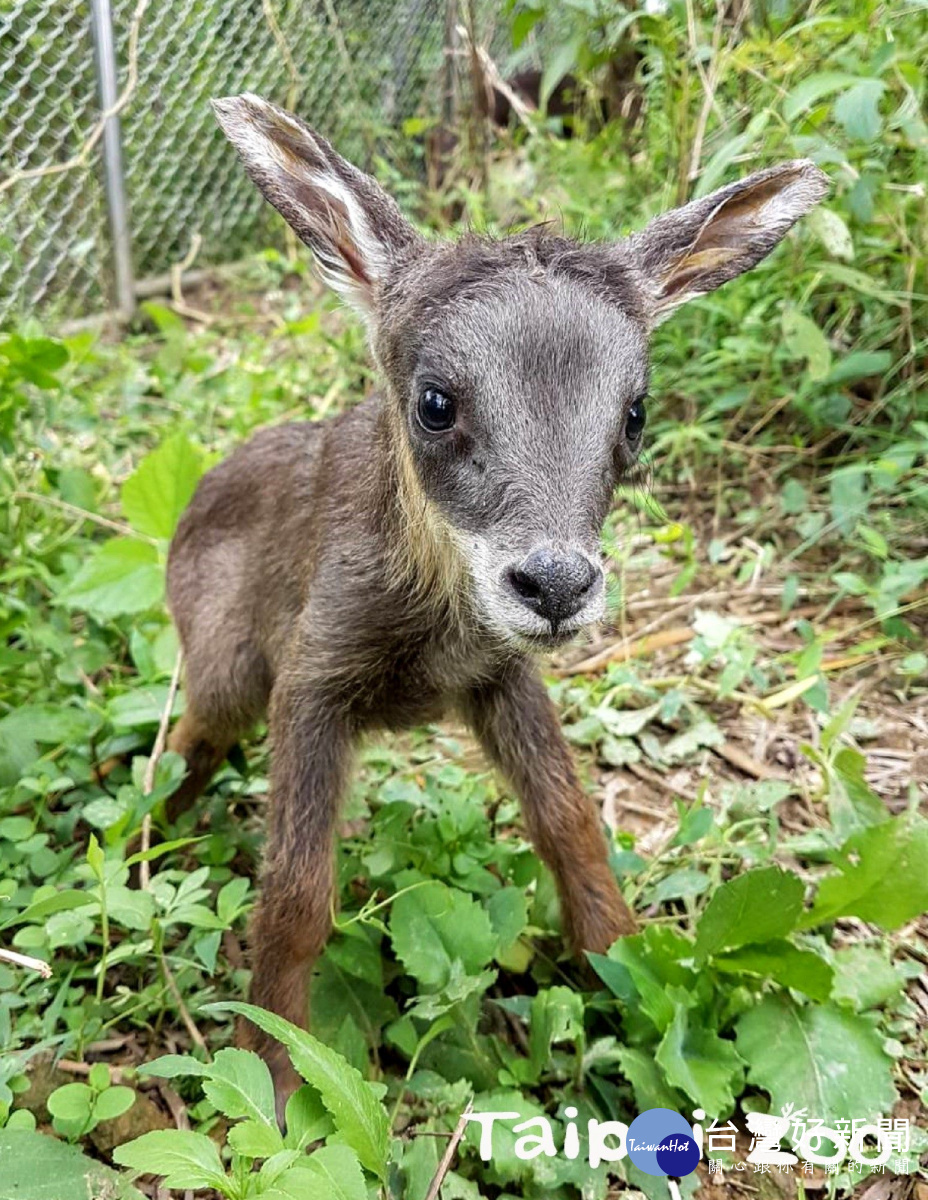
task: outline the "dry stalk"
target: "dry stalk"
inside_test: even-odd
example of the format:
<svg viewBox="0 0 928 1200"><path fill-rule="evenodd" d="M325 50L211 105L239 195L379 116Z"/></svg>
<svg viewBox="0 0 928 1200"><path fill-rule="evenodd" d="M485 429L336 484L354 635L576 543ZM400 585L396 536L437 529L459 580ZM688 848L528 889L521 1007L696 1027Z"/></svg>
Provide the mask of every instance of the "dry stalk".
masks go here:
<svg viewBox="0 0 928 1200"><path fill-rule="evenodd" d="M162 712L154 745L145 770L142 792L146 797L152 793L158 764L165 749L169 724L179 684L182 662L182 653L178 651L166 701ZM151 817L148 812L143 819L141 838L141 852L146 853L150 849L151 839ZM150 865L146 858L140 862L140 885L142 889L148 889L150 882Z"/></svg>
<svg viewBox="0 0 928 1200"><path fill-rule="evenodd" d="M6 961L16 966L36 971L45 979L51 978L52 970L50 965L42 960L13 951L0 948L0 960Z"/></svg>
<svg viewBox="0 0 928 1200"><path fill-rule="evenodd" d="M192 235L190 249L181 261L173 264L170 269L172 306L178 314L206 325L212 324L215 318L209 314L188 305L184 299L182 291L182 277L184 272L190 269L199 253L202 243L202 236L197 231Z"/></svg>
<svg viewBox="0 0 928 1200"><path fill-rule="evenodd" d="M464 1135L468 1119L473 1110L473 1102L469 1101L463 1112L443 1155L424 1200L437 1200L441 1186L450 1168L453 1158L458 1146Z"/></svg>

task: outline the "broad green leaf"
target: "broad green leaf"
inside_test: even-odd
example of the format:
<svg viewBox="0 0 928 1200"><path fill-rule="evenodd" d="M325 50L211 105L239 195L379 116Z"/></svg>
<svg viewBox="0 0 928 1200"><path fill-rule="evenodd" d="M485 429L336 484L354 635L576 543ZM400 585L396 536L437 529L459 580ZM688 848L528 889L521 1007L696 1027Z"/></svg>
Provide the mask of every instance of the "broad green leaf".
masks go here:
<svg viewBox="0 0 928 1200"><path fill-rule="evenodd" d="M98 1092L102 1091L110 1086L110 1072L108 1066L102 1062L97 1062L90 1067L87 1077L87 1082L91 1088Z"/></svg>
<svg viewBox="0 0 928 1200"><path fill-rule="evenodd" d="M787 122L792 122L795 118L825 97L854 85L859 81L859 77L843 72L820 72L807 77L794 88L783 101L783 116Z"/></svg>
<svg viewBox="0 0 928 1200"><path fill-rule="evenodd" d="M13 787L40 756L39 748L36 743L19 733L15 734L8 729L3 718L0 722L0 787Z"/></svg>
<svg viewBox="0 0 928 1200"><path fill-rule="evenodd" d="M195 838L180 838L158 843L148 849L129 856L124 862L124 866L128 868L144 861L151 861L175 850L183 847L195 844L206 839L193 837Z"/></svg>
<svg viewBox="0 0 928 1200"><path fill-rule="evenodd" d="M138 532L157 538L166 540L172 537L180 517L192 497L204 469L204 454L184 434L180 433L167 438L160 446L145 457L123 486L121 496L123 512L130 523Z"/></svg>
<svg viewBox="0 0 928 1200"><path fill-rule="evenodd" d="M204 1092L219 1112L231 1119L247 1118L276 1128L274 1087L268 1067L260 1057L251 1050L228 1048L219 1051L208 1069L203 1086Z"/></svg>
<svg viewBox="0 0 928 1200"><path fill-rule="evenodd" d="M561 80L575 68L578 56L581 52L584 44L584 39L581 34L556 45L546 59L539 89L539 104L542 109L546 109L548 101Z"/></svg>
<svg viewBox="0 0 928 1200"><path fill-rule="evenodd" d="M867 763L864 755L853 747L847 746L839 750L827 768L829 787L827 799L832 826L837 836L845 838L861 829L890 821L890 814L884 801L867 783L864 774Z"/></svg>
<svg viewBox="0 0 928 1200"><path fill-rule="evenodd" d="M216 899L216 914L225 924L229 924L241 910L251 886L250 879L243 877L236 877L231 880L220 889Z"/></svg>
<svg viewBox="0 0 928 1200"><path fill-rule="evenodd" d="M834 972L830 965L815 952L802 949L785 940L749 945L714 957L713 964L717 970L727 973L747 973L800 991L811 998L822 1001L827 1000L831 994Z"/></svg>
<svg viewBox="0 0 928 1200"><path fill-rule="evenodd" d="M832 515L839 531L844 534L850 534L858 522L867 515L867 506L866 469L863 464L854 464L841 468L833 472L830 479L830 491Z"/></svg>
<svg viewBox="0 0 928 1200"><path fill-rule="evenodd" d="M333 1043L346 1017L350 1015L370 1040L375 1040L381 1027L397 1017L396 1003L384 988L382 979L376 984L361 976L348 973L343 967L339 956L333 953L336 943L330 945L318 962L312 978L310 1007L313 1014L313 1027L318 1036L329 1045ZM382 972L382 961L375 949L378 971Z"/></svg>
<svg viewBox="0 0 928 1200"><path fill-rule="evenodd" d="M690 1008L690 995L676 988L670 988L667 996L673 1007L673 1018L655 1052L655 1060L662 1067L668 1083L685 1093L696 1104L721 1118L732 1112L743 1082L743 1064L732 1041L719 1037L715 1030L703 1024L701 1010Z"/></svg>
<svg viewBox="0 0 928 1200"><path fill-rule="evenodd" d="M812 319L792 307L788 307L784 312L782 322L783 342L786 349L792 358L803 359L807 362L809 377L813 380L821 380L827 375L831 365L831 351L824 334Z"/></svg>
<svg viewBox="0 0 928 1200"><path fill-rule="evenodd" d="M129 809L129 805L124 801L108 796L102 796L82 807L81 816L82 820L96 829L105 831L124 818Z"/></svg>
<svg viewBox="0 0 928 1200"><path fill-rule="evenodd" d="M644 730L647 726L659 713L662 704L658 702L642 708L617 709L603 707L598 711L603 725L616 737L628 737L636 735Z"/></svg>
<svg viewBox="0 0 928 1200"><path fill-rule="evenodd" d="M839 871L822 879L812 907L802 920L802 927L807 928L844 916L855 916L891 931L928 911L928 823L916 815L904 815L854 834L835 855L834 862Z"/></svg>
<svg viewBox="0 0 928 1200"><path fill-rule="evenodd" d="M80 1149L34 1131L8 1128L0 1129L0 1200L86 1200L90 1197L111 1200L144 1200L140 1192L119 1174L83 1154Z"/></svg>
<svg viewBox="0 0 928 1200"><path fill-rule="evenodd" d="M288 1148L301 1149L311 1142L327 1137L334 1131L332 1120L324 1106L318 1092L309 1084L299 1087L290 1097L285 1108L285 1123L286 1127L285 1144Z"/></svg>
<svg viewBox="0 0 928 1200"><path fill-rule="evenodd" d="M144 931L149 929L154 913L154 901L150 892L140 889L133 889L120 885L109 885L107 889L107 908L112 920L126 928Z"/></svg>
<svg viewBox="0 0 928 1200"><path fill-rule="evenodd" d="M804 486L797 479L791 478L784 482L781 492L781 504L785 514L791 516L798 515L806 510L808 503L808 495Z"/></svg>
<svg viewBox="0 0 928 1200"><path fill-rule="evenodd" d="M191 1056L185 1055L167 1054L137 1068L140 1074L169 1079L186 1076L203 1077L209 1073L210 1066L195 1059Z"/></svg>
<svg viewBox="0 0 928 1200"><path fill-rule="evenodd" d="M668 760L673 756L678 761L687 758L701 745L719 745L724 739L719 729L712 722L699 722L694 726L671 739L663 749ZM708 806L697 803L681 815L678 829L673 839L672 846L686 846L694 844L710 832L713 822L713 810ZM684 738L693 749L683 749Z"/></svg>
<svg viewBox="0 0 928 1200"><path fill-rule="evenodd" d="M363 1166L382 1179L385 1175L389 1138L389 1126L386 1111L360 1073L339 1055L310 1034L278 1016L251 1005L230 1001L220 1007L247 1018L286 1047L295 1068L317 1091L334 1120L338 1137L355 1151Z"/></svg>
<svg viewBox="0 0 928 1200"><path fill-rule="evenodd" d="M593 968L615 997L625 1005L629 1005L637 1000L638 994L631 972L623 963L617 961L612 957L591 952L587 952L587 957Z"/></svg>
<svg viewBox="0 0 928 1200"><path fill-rule="evenodd" d="M404 1148L400 1165L405 1185L403 1192L404 1200L423 1200L427 1196L430 1184L438 1169L440 1149L435 1138L415 1136Z"/></svg>
<svg viewBox="0 0 928 1200"><path fill-rule="evenodd" d="M668 995L668 987L675 986L682 989L693 989L697 976L679 960L693 956L693 944L670 929L650 925L640 934L620 939L610 949L608 958L626 968L640 998L640 1008L650 1019L660 1033L664 1033L674 1018L674 1007ZM608 986L620 986L620 982L604 976ZM598 971L597 959L591 959Z"/></svg>
<svg viewBox="0 0 928 1200"><path fill-rule="evenodd" d="M107 1088L98 1095L94 1104L93 1114L96 1121L103 1121L112 1120L128 1111L135 1102L136 1094L132 1088L124 1086L112 1086Z"/></svg>
<svg viewBox="0 0 928 1200"><path fill-rule="evenodd" d="M675 1111L681 1111L680 1106L682 1102L680 1095L669 1086L662 1069L656 1062L652 1051L646 1051L631 1047L623 1047L618 1052L617 1056L622 1073L631 1084L634 1093L636 1109L640 1113L652 1108L668 1108Z"/></svg>
<svg viewBox="0 0 928 1200"><path fill-rule="evenodd" d="M368 1191L357 1155L346 1146L336 1144L323 1147L294 1164L263 1196L267 1200L368 1200Z"/></svg>
<svg viewBox="0 0 928 1200"><path fill-rule="evenodd" d="M227 1180L216 1144L203 1134L187 1130L155 1130L115 1149L112 1154L116 1162L137 1172L163 1176L165 1187L180 1189L215 1188L226 1194Z"/></svg>
<svg viewBox="0 0 928 1200"><path fill-rule="evenodd" d="M770 1093L771 1111L780 1112L787 1104L826 1120L873 1117L890 1113L897 1098L892 1079L893 1062L883 1049L882 1036L867 1020L833 1005L800 1006L786 995L770 995L743 1015L737 1023L736 1049L749 1066L748 1081Z"/></svg>
<svg viewBox="0 0 928 1200"><path fill-rule="evenodd" d="M706 892L710 886L710 877L705 872L690 868L681 868L664 877L650 892L651 903L663 904L676 899L691 899ZM711 809L698 809L693 816L707 812L711 820ZM687 844L680 841L679 834L674 839L674 845Z"/></svg>
<svg viewBox="0 0 928 1200"><path fill-rule="evenodd" d="M722 182L725 173L730 163L756 146L770 119L770 110L764 109L753 117L742 133L724 140L703 169L691 198L698 199L707 195Z"/></svg>
<svg viewBox="0 0 928 1200"><path fill-rule="evenodd" d="M427 989L439 989L449 981L453 961L460 961L467 975L476 975L491 960L499 945L486 911L468 894L436 880L399 895L392 907L390 929L395 952L410 974Z"/></svg>
<svg viewBox="0 0 928 1200"><path fill-rule="evenodd" d="M262 1165L258 1174L258 1194L264 1193L282 1177L302 1157L298 1151L283 1148L268 1157Z"/></svg>
<svg viewBox="0 0 928 1200"><path fill-rule="evenodd" d="M105 855L96 836L91 834L88 839L86 854L86 861L97 880L102 882L105 862Z"/></svg>
<svg viewBox="0 0 928 1200"><path fill-rule="evenodd" d="M833 262L821 265L823 273L841 284L864 295L868 295L885 303L905 307L909 302L903 293L889 290L874 278L864 272Z"/></svg>
<svg viewBox="0 0 928 1200"><path fill-rule="evenodd" d="M851 233L841 216L829 209L820 206L807 215L806 222L832 256L851 262L854 257L854 248Z"/></svg>
<svg viewBox="0 0 928 1200"><path fill-rule="evenodd" d="M511 26L511 35L513 48L518 49L539 20L544 16L544 10L540 8L525 8L515 13Z"/></svg>
<svg viewBox="0 0 928 1200"><path fill-rule="evenodd" d="M532 1000L530 1012L530 1045L531 1057L536 1070L540 1071L547 1063L551 1047L555 1042L574 1041L583 1036L583 1002L581 994L563 985L540 990Z"/></svg>
<svg viewBox="0 0 928 1200"><path fill-rule="evenodd" d="M60 385L55 373L68 361L69 354L63 343L44 337L26 338L13 334L0 345L0 354L16 368L16 373L36 386L45 389L55 388Z"/></svg>
<svg viewBox="0 0 928 1200"><path fill-rule="evenodd" d="M834 957L835 976L833 998L837 1003L845 1003L856 1010L863 1011L879 1006L897 998L905 985L907 973L890 962L888 950L862 944L852 944L835 952Z"/></svg>
<svg viewBox="0 0 928 1200"><path fill-rule="evenodd" d="M57 484L58 490L63 501L74 506L95 513L97 506L97 485L92 474L83 468L65 468L59 474Z"/></svg>
<svg viewBox="0 0 928 1200"><path fill-rule="evenodd" d="M244 1120L234 1125L228 1132L227 1140L232 1149L241 1155L252 1158L270 1158L285 1148L283 1138L276 1124L272 1126L256 1120Z"/></svg>
<svg viewBox="0 0 928 1200"><path fill-rule="evenodd" d="M160 603L164 593L164 570L155 547L147 542L125 537L116 537L99 546L58 596L61 602L71 608L84 610L101 619L147 611Z"/></svg>
<svg viewBox="0 0 928 1200"><path fill-rule="evenodd" d="M758 942L765 942L785 937L795 926L802 910L804 886L797 876L776 866L768 866L748 871L721 885L713 895L702 915L697 926L696 955L701 961L720 951Z"/></svg>
<svg viewBox="0 0 928 1200"><path fill-rule="evenodd" d="M517 940L525 928L527 921L527 902L524 890L516 887L503 887L490 897L487 904L487 910L492 927L497 937L501 953L508 950Z"/></svg>
<svg viewBox="0 0 928 1200"><path fill-rule="evenodd" d="M840 706L836 712L830 716L822 730L820 739L821 748L825 755L829 755L848 731L853 720L859 704L859 697L853 697Z"/></svg>
<svg viewBox="0 0 928 1200"><path fill-rule="evenodd" d="M880 132L882 121L879 111L879 102L887 85L880 79L864 79L857 83L837 99L834 108L834 117L844 128L848 136L856 140L870 142L874 141Z"/></svg>
<svg viewBox="0 0 928 1200"><path fill-rule="evenodd" d="M94 1098L94 1091L86 1083L76 1082L59 1087L48 1096L47 1107L52 1116L62 1121L79 1121L86 1120L90 1113Z"/></svg>
<svg viewBox="0 0 928 1200"><path fill-rule="evenodd" d="M150 300L143 302L140 306L141 310L147 315L160 333L167 339L175 338L183 340L187 332L183 319L173 310L162 304Z"/></svg>
<svg viewBox="0 0 928 1200"><path fill-rule="evenodd" d="M135 688L111 699L108 708L109 718L114 727L120 730L136 728L149 725L158 726L169 694L169 685L154 684ZM175 698L172 715L176 717L183 711L183 696L179 693Z"/></svg>
<svg viewBox="0 0 928 1200"><path fill-rule="evenodd" d="M410 1016L432 1022L466 1001L471 997L484 993L495 982L498 972L491 970L483 971L476 975L466 975L459 960L455 960L452 965L448 981L439 991L420 995L410 1003L407 1011Z"/></svg>
<svg viewBox="0 0 928 1200"><path fill-rule="evenodd" d="M15 924L28 923L44 920L55 913L98 906L98 902L86 892L73 889L66 889L27 906L21 912L9 915L3 923L4 927Z"/></svg>
<svg viewBox="0 0 928 1200"><path fill-rule="evenodd" d="M892 361L892 355L887 351L853 351L834 363L831 370L823 383L827 385L849 383L874 376L883 376L888 370Z"/></svg>
<svg viewBox="0 0 928 1200"><path fill-rule="evenodd" d="M10 712L0 722L0 728L15 737L27 738L44 745L72 744L86 742L102 723L102 717L86 708L69 705L35 704L25 705Z"/></svg>

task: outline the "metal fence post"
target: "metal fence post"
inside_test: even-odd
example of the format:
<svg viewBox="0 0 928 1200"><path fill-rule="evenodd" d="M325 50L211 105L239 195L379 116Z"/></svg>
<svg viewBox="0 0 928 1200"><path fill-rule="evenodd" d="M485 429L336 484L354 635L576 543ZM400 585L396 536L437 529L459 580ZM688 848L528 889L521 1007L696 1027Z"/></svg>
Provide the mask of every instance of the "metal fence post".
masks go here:
<svg viewBox="0 0 928 1200"><path fill-rule="evenodd" d="M118 115L111 115L105 122L102 144L102 150L115 282L115 299L118 310L127 319L135 311L135 291L130 228L123 167L120 122ZM106 112L116 104L118 97L118 78L110 0L91 0L92 25L96 55L97 77L101 109Z"/></svg>

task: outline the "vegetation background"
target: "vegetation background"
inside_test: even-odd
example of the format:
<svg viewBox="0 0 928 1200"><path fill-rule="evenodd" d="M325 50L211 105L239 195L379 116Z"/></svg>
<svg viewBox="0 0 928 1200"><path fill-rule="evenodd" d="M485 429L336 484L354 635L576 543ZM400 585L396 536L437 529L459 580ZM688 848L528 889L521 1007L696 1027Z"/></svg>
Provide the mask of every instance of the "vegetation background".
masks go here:
<svg viewBox="0 0 928 1200"><path fill-rule="evenodd" d="M624 1163L592 1171L581 1156L521 1160L503 1129L486 1164L470 1131L448 1167L439 1160L465 1106L550 1117L560 1146L570 1104L586 1118L621 1119L658 1105L744 1128L750 1110L786 1108L842 1131L856 1117L911 1122L907 1146L897 1125L890 1173L735 1174L747 1139L681 1183L682 1192L846 1193L926 1199L928 883L928 527L927 8L924 2L648 3L639 9L605 0L515 0L495 14L509 47L495 65L507 75L542 58L535 99L501 127L474 101L408 121L374 169L424 228L442 232L556 220L589 238L627 233L661 210L782 157L811 156L833 178L832 196L756 272L683 310L657 336L647 469L618 499L606 536L613 577L611 619L593 640L549 664L549 683L612 838L614 866L643 930L585 966L563 957L553 884L526 842L516 806L457 728L428 729L368 746L342 822L339 925L313 979L313 1036L277 1026L306 1082L279 1133L264 1065L231 1045L233 1007L247 992L245 930L260 855L268 760L258 735L221 770L197 812L168 829L162 807L184 771L158 734L184 704L176 640L163 601L164 556L177 519L205 468L263 423L333 414L374 386L361 328L314 284L306 255L268 250L173 303L151 302L125 337L57 336L34 318L0 339L0 627L0 941L27 962L0 961L0 1197L24 1200L183 1195L341 1200L607 1197L634 1190L665 1200L669 1185ZM495 64L469 54L460 71L479 97ZM147 816L157 835L147 853L134 851Z"/></svg>

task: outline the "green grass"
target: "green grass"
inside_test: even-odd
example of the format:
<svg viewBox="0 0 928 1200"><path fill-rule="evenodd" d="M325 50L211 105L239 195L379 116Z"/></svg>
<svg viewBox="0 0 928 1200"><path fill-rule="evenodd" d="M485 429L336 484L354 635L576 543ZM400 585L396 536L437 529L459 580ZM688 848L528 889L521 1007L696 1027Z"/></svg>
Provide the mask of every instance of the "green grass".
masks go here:
<svg viewBox="0 0 928 1200"><path fill-rule="evenodd" d="M374 385L360 326L320 297L305 271L269 254L233 270L216 292L188 298L211 319L190 323L156 303L125 339L49 338L36 321L0 342L0 438L3 442L0 595L0 945L51 964L52 976L0 962L0 1153L13 1154L25 1200L50 1176L69 1200L93 1157L108 1188L125 1188L108 1165L169 1172L168 1187L208 1195L326 1196L423 1198L464 1106L548 1116L560 1147L574 1105L580 1126L661 1106L726 1119L790 1104L830 1121L896 1113L925 1125L928 834L926 828L928 448L924 82L912 72L928 45L923 11L836 5L717 31L712 97L695 192L779 157L811 152L836 180L825 218L806 223L758 271L687 310L658 331L646 477L619 496L605 535L613 576L609 621L592 644L572 648L548 668L551 689L612 837L614 869L642 918L642 933L585 966L563 956L553 883L526 842L515 801L487 771L462 729L434 727L366 746L342 821L338 926L313 978L313 1038L278 1029L308 1082L280 1139L260 1063L232 1051L231 1010L247 993L246 927L262 841L268 760L259 730L219 773L197 811L168 829L161 811L183 768L170 753L146 771L177 663L177 642L163 605L163 563L171 528L200 471L264 423L335 413ZM673 201L705 99L683 12L636 21L645 123L559 140L543 130L503 138L492 154L489 200L469 187L466 159L449 187L467 209L499 227L556 213L594 237L630 228ZM512 1134L499 1130L493 1162L482 1162L472 1128L444 1183L442 1197L601 1197L630 1187L665 1200L667 1183L616 1163L611 1181L580 1158L517 1158ZM590 83L613 32L579 6L568 11L576 71ZM163 841L141 874L128 863L146 813ZM916 1180L924 1142L913 1132L910 1152L892 1165ZM696 41L713 46L715 9L696 8ZM842 1168L827 1184L848 1191L863 1178ZM421 199L420 213L435 212L449 195Z"/></svg>

